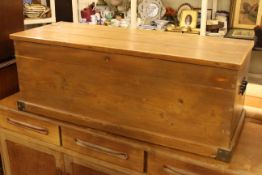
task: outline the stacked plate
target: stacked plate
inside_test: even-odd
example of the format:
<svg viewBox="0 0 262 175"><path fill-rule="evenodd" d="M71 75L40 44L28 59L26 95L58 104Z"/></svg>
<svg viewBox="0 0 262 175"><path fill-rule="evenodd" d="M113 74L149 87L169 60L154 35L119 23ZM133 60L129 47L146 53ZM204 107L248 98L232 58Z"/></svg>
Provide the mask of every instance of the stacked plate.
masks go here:
<svg viewBox="0 0 262 175"><path fill-rule="evenodd" d="M48 17L48 15L50 12L50 8L47 7L43 5L39 4L31 4L25 3L24 6L24 15L29 18L44 18Z"/></svg>

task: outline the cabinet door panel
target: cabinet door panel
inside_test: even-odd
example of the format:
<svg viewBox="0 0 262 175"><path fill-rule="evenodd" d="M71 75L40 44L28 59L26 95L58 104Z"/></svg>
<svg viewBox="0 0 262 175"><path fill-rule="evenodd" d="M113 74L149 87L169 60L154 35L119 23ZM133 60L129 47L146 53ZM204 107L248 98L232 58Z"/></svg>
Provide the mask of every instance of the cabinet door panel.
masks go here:
<svg viewBox="0 0 262 175"><path fill-rule="evenodd" d="M1 130L1 137L1 141L2 153L5 170L5 175L61 175L63 171L63 158L61 153L57 152L50 148L43 142L38 141L21 135L21 136L14 133L14 135L10 132Z"/></svg>
<svg viewBox="0 0 262 175"><path fill-rule="evenodd" d="M109 175L103 172L100 172L98 171L85 166L73 163L71 164L72 168L72 175Z"/></svg>
<svg viewBox="0 0 262 175"><path fill-rule="evenodd" d="M12 174L13 175L57 175L57 173L55 161L55 157L52 155L39 151L32 149L27 147L7 140L6 142L7 146L10 163L10 166Z"/></svg>
<svg viewBox="0 0 262 175"><path fill-rule="evenodd" d="M95 159L91 157L83 156L78 154L76 155L64 155L65 169L66 175L141 175L143 174L135 171L134 171L118 166L102 161Z"/></svg>

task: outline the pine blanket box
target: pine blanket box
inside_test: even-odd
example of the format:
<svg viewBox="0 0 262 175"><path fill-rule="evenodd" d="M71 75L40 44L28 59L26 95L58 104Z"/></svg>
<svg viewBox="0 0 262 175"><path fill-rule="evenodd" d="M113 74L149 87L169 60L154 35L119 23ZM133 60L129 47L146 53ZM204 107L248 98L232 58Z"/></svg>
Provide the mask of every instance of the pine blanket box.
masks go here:
<svg viewBox="0 0 262 175"><path fill-rule="evenodd" d="M63 22L13 34L10 37L15 41L15 45L21 94L18 105L20 110L25 111L76 124L156 144L228 161L242 127L245 115L243 104L247 82L246 74L253 45L251 41L212 38L193 35L124 29L74 24Z"/></svg>

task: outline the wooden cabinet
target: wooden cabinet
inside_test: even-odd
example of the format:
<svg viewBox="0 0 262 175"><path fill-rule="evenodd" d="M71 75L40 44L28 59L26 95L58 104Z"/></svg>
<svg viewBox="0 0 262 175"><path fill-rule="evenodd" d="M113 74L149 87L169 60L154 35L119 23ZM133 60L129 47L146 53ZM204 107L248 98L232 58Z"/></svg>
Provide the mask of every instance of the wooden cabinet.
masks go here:
<svg viewBox="0 0 262 175"><path fill-rule="evenodd" d="M77 164L73 162L71 162L71 165L70 165L72 169L70 175L108 175L108 174L103 172L99 172L96 170L95 170L83 165Z"/></svg>
<svg viewBox="0 0 262 175"><path fill-rule="evenodd" d="M61 127L62 139L63 147L68 149L73 150L82 154L117 165L123 167L139 172L143 172L144 168L144 149L133 143L120 137L115 136L101 132L95 132L89 129L80 129L76 127Z"/></svg>
<svg viewBox="0 0 262 175"><path fill-rule="evenodd" d="M31 139L24 137L20 135L16 136L12 134L4 132L5 131L1 130L1 145L4 164L5 170L6 175L61 175L63 168L62 154L51 149L38 143L33 143Z"/></svg>
<svg viewBox="0 0 262 175"><path fill-rule="evenodd" d="M16 110L11 109L0 106L0 126L3 128L19 133L23 133L23 135L29 136L38 140L39 140L57 145L60 145L59 126L53 122L47 119L41 118L38 117L38 116L26 113L20 112Z"/></svg>
<svg viewBox="0 0 262 175"><path fill-rule="evenodd" d="M160 152L156 153L152 151L150 155L149 153L149 160L148 165L149 171L149 175L233 175L228 173L224 173L218 169L213 168L215 167L209 166L208 168L208 164L201 164L201 161L200 164L185 157L177 156L179 155L173 156L173 154L163 154Z"/></svg>
<svg viewBox="0 0 262 175"><path fill-rule="evenodd" d="M262 153L261 149L262 145L262 125L257 123L246 120L242 132L240 139L238 140L238 144L231 159L230 163L224 163L216 160L208 159L204 157L168 149L155 149L150 151L148 155L148 175L262 175Z"/></svg>
<svg viewBox="0 0 262 175"><path fill-rule="evenodd" d="M9 34L20 31L24 29L23 20L23 1L21 0L11 0L13 1L7 0L1 0L0 7L0 57L0 62L4 60L8 59L13 56L14 56L14 48L13 43L9 38Z"/></svg>
<svg viewBox="0 0 262 175"><path fill-rule="evenodd" d="M21 31L24 29L23 18L23 0L1 0L0 7L0 99L1 99L18 91L18 86L17 73L15 61L16 60L12 60L14 57L14 46L13 41L9 38L9 34L16 32Z"/></svg>
<svg viewBox="0 0 262 175"><path fill-rule="evenodd" d="M102 172L98 172L98 171L85 166L74 163L72 163L71 166L72 166L72 170L71 175L109 175L109 174Z"/></svg>
<svg viewBox="0 0 262 175"><path fill-rule="evenodd" d="M76 156L72 156L64 155L65 167L65 174L68 175L138 175L138 173L130 171L131 170L124 169L120 167L117 167L111 166L105 163L98 160L87 158L80 158Z"/></svg>
<svg viewBox="0 0 262 175"><path fill-rule="evenodd" d="M17 110L16 102L20 95L16 94L0 101L0 125L1 151L3 155L3 160L5 167L6 175L59 175L63 174L70 175L140 175L144 173L144 148L139 144L128 139L91 129L77 127L31 114L23 112Z"/></svg>
<svg viewBox="0 0 262 175"><path fill-rule="evenodd" d="M262 145L262 125L248 120L246 120L237 146L235 150L230 163L223 162L202 156L151 144L137 141L133 139L123 137L88 128L81 128L70 124L52 120L52 122L40 116L30 115L15 111L18 96L13 96L8 99L0 100L0 134L1 142L0 147L6 175L241 175L262 175L262 153L261 149ZM21 120L25 126L32 126L45 128L50 132L50 136L59 134L58 139L62 142L59 145L47 135L41 136L42 133L35 133L35 130L30 127L15 126L6 122L8 117L16 121ZM60 127L59 132L56 132L58 127Z"/></svg>

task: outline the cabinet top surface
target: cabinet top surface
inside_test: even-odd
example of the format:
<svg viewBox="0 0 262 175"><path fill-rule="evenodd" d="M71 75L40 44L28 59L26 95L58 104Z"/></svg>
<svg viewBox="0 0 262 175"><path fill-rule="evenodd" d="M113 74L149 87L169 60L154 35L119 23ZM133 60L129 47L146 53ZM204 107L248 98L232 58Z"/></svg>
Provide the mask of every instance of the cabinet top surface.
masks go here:
<svg viewBox="0 0 262 175"><path fill-rule="evenodd" d="M195 64L238 70L244 65L254 44L253 41L228 39L224 38L201 37L197 35L154 31L149 31L133 29L128 29L91 25L76 24L70 23L61 22L49 25L21 32L17 33L11 35L11 38L18 41L23 41L77 48L83 49L87 49L95 51L136 56L147 58L153 58L171 61Z"/></svg>

